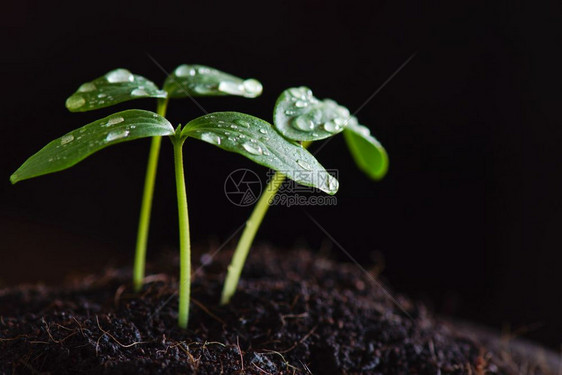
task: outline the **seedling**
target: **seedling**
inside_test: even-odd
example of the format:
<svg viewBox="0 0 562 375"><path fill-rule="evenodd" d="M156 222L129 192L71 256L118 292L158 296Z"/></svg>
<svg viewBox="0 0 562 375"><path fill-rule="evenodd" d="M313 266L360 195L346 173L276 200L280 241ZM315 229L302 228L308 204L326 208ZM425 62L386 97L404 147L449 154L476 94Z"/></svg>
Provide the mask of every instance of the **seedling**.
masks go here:
<svg viewBox="0 0 562 375"><path fill-rule="evenodd" d="M343 133L349 150L358 167L369 177L374 180L381 180L388 170L388 157L384 148L370 133L368 128L359 124L357 118L351 115L348 109L339 105L334 100L326 99L321 101L314 97L311 90L306 87L294 87L286 90L279 96L274 108L274 124L276 128L283 136L292 141L301 142L306 149L313 141L329 138L343 131ZM256 234L273 199L285 178L282 171L277 171L271 180L260 198L247 222L243 233L235 250L224 284L221 299L221 304L227 304L235 293L243 267Z"/></svg>
<svg viewBox="0 0 562 375"><path fill-rule="evenodd" d="M130 100L149 97L158 98L157 112L162 116L166 115L167 106L169 98L181 98L190 97L235 95L254 99L262 93L262 86L260 82L254 79L245 80L212 68L201 65L188 65L184 64L177 67L171 75L166 79L163 90L158 89L154 83L141 76L133 74L125 69L117 69L109 72L103 76L81 85L75 93L66 100L66 107L73 112L83 112L106 107ZM152 139L146 171L144 189L141 205L137 236L133 276L134 289L139 292L142 287L144 278L150 218L161 140L158 135Z"/></svg>
<svg viewBox="0 0 562 375"><path fill-rule="evenodd" d="M261 165L280 171L285 171L286 176L304 185L316 187L329 194L337 192L338 184L308 151L301 146L285 139L267 122L252 116L236 112L216 112L199 117L175 129L163 115L169 97L176 95L180 82L169 83L178 77L178 70L168 78L162 92L143 81L143 87L130 88L137 78L125 69L118 69L99 79L81 86L77 93L67 100L67 105L74 110L84 107L97 108L140 96L145 97L154 96L159 98L158 113L142 110L128 110L116 113L74 130L51 142L24 162L10 177L12 183L67 169L94 153L112 145L141 138L167 136L171 139L174 151L174 157L179 230L180 254L179 302L178 323L180 327L187 328L189 308L191 269L190 235L182 149L184 142L189 138L199 139L223 149L240 154ZM210 84L207 76L197 88L208 91L226 86L221 82ZM246 84L238 85L227 83L229 92L246 90ZM126 95L124 90L113 90L119 87L107 86L105 81L129 86ZM134 95L135 89L144 91L141 95ZM197 70L193 75L189 69L186 76L197 76ZM315 171L312 175L303 166ZM100 93L94 93L100 86ZM95 104L87 104L89 99ZM203 70L202 75L209 70Z"/></svg>

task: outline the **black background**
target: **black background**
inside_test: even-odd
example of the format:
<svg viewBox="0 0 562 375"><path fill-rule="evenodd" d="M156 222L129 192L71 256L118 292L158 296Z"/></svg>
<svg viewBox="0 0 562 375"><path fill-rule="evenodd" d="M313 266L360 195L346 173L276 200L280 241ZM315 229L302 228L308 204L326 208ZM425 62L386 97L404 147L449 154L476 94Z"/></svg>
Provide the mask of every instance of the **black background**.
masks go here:
<svg viewBox="0 0 562 375"><path fill-rule="evenodd" d="M1 207L0 279L6 284L42 280L54 283L73 271L100 271L104 265L131 262L148 144L147 139L104 150L71 170L10 186L8 176L29 156L55 137L118 109L155 107L153 100L141 100L94 112L71 115L64 107L64 100L82 83L121 66L161 84L166 76L150 59L150 55L169 71L181 63L203 63L242 77L257 77L264 85L264 94L257 99L211 98L198 100L207 111L237 110L270 120L274 101L281 90L294 85L309 85L318 98L331 97L355 111L414 52L416 56L357 116L387 148L391 162L388 177L376 184L356 170L340 135L316 154L325 167L338 169L341 186L336 207L308 207L304 209L366 267L384 258L384 276L396 290L429 302L436 311L514 331L557 348L561 341L562 219L560 172L561 39L560 4L523 6L511 1L448 4L387 1L353 3L328 1L239 3L184 2L180 5L156 1L152 5L86 2L69 5L21 1L2 5L2 65ZM245 221L251 210L230 205L223 192L223 181L232 170L246 166L265 178L266 170L238 157L197 141L187 141L185 153L193 241L200 247L217 247ZM300 208L273 207L257 238L280 247L304 246L329 252L338 259L347 260ZM151 257L177 245L177 224L170 144L163 144L150 241ZM202 114L188 99L170 102L169 117L175 125Z"/></svg>

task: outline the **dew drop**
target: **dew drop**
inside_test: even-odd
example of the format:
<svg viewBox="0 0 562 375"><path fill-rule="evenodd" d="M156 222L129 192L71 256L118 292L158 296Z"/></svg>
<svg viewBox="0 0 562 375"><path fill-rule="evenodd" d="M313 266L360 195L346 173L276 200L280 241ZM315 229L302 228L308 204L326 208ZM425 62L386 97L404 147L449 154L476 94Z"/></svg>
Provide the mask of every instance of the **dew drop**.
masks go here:
<svg viewBox="0 0 562 375"><path fill-rule="evenodd" d="M347 119L343 118L336 118L335 117L334 122L338 127L342 128L347 125L348 121Z"/></svg>
<svg viewBox="0 0 562 375"><path fill-rule="evenodd" d="M201 135L201 140L217 145L220 145L221 143L221 138L218 136L212 133L204 133L202 134Z"/></svg>
<svg viewBox="0 0 562 375"><path fill-rule="evenodd" d="M263 89L263 88L262 84L258 81L254 79L248 79L243 82L243 88L245 92L245 96L250 97L255 97L261 94Z"/></svg>
<svg viewBox="0 0 562 375"><path fill-rule="evenodd" d="M297 98L299 98L304 95L302 94L304 93L302 88L298 88L294 87L289 89L289 93L294 97Z"/></svg>
<svg viewBox="0 0 562 375"><path fill-rule="evenodd" d="M74 140L74 136L71 134L67 134L61 138L61 145L65 145L73 141Z"/></svg>
<svg viewBox="0 0 562 375"><path fill-rule="evenodd" d="M197 73L200 74L209 74L211 73L211 69L207 67L203 66L199 66L197 69Z"/></svg>
<svg viewBox="0 0 562 375"><path fill-rule="evenodd" d="M107 96L107 94L103 93L101 93L96 96L99 98L103 98ZM109 99L111 99L110 97Z"/></svg>
<svg viewBox="0 0 562 375"><path fill-rule="evenodd" d="M308 163L302 160L297 160L297 164L301 167L306 170L312 170L312 169Z"/></svg>
<svg viewBox="0 0 562 375"><path fill-rule="evenodd" d="M342 106L338 106L337 109L338 114L342 117L344 118L348 118L350 115L350 113L348 109Z"/></svg>
<svg viewBox="0 0 562 375"><path fill-rule="evenodd" d="M338 131L339 129L339 128L334 121L327 121L323 126L324 130L328 131L326 132L334 133Z"/></svg>
<svg viewBox="0 0 562 375"><path fill-rule="evenodd" d="M70 97L69 97L66 102L66 106L71 110L77 109L81 107L85 104L85 100L82 96L78 95L74 95Z"/></svg>
<svg viewBox="0 0 562 375"><path fill-rule="evenodd" d="M91 83L93 82L83 83L78 89L78 92L90 92L95 90L96 88L95 84Z"/></svg>
<svg viewBox="0 0 562 375"><path fill-rule="evenodd" d="M107 127L123 122L124 120L124 118L119 116L118 117L114 117L109 119L106 124L103 125Z"/></svg>
<svg viewBox="0 0 562 375"><path fill-rule="evenodd" d="M250 124L246 121L238 119L237 120L233 121L237 124L245 128L250 128Z"/></svg>
<svg viewBox="0 0 562 375"><path fill-rule="evenodd" d="M291 116L296 114L296 112L292 110L288 109L284 111L285 115Z"/></svg>
<svg viewBox="0 0 562 375"><path fill-rule="evenodd" d="M193 87L193 90L198 93L201 94L206 94L210 92L212 86L201 84Z"/></svg>
<svg viewBox="0 0 562 375"><path fill-rule="evenodd" d="M329 175L326 185L327 185L329 190L332 191L336 191L338 188L339 184L337 180L334 177L330 176Z"/></svg>
<svg viewBox="0 0 562 375"><path fill-rule="evenodd" d="M223 81L219 83L218 88L219 91L222 92L233 95L244 95L245 91L244 90L244 86L240 84L230 81Z"/></svg>
<svg viewBox="0 0 562 375"><path fill-rule="evenodd" d="M106 74L106 78L108 82L113 83L117 83L132 82L134 81L134 77L132 73L128 70L126 69L116 69Z"/></svg>
<svg viewBox="0 0 562 375"><path fill-rule="evenodd" d="M267 134L267 130L266 130L262 128L261 129L260 127L259 132L263 134Z"/></svg>
<svg viewBox="0 0 562 375"><path fill-rule="evenodd" d="M131 91L131 95L134 96L140 97L141 96L148 96L149 94L142 88L135 88L135 89Z"/></svg>
<svg viewBox="0 0 562 375"><path fill-rule="evenodd" d="M176 68L175 73L176 76L180 77L184 77L193 76L196 74L196 70L193 68L187 65L180 65L180 66Z"/></svg>
<svg viewBox="0 0 562 375"><path fill-rule="evenodd" d="M312 131L314 128L314 122L309 119L303 116L299 116L293 121L293 125L296 129L308 132Z"/></svg>
<svg viewBox="0 0 562 375"><path fill-rule="evenodd" d="M296 100L295 106L299 108L303 108L308 106L308 102L302 100L298 100L297 102Z"/></svg>
<svg viewBox="0 0 562 375"><path fill-rule="evenodd" d="M128 136L129 135L129 131L127 130L117 130L119 131L115 131L111 132L106 136L105 141L108 142L120 139Z"/></svg>
<svg viewBox="0 0 562 375"><path fill-rule="evenodd" d="M307 115L316 123L321 123L322 121L323 114L322 110L318 108L313 108Z"/></svg>
<svg viewBox="0 0 562 375"><path fill-rule="evenodd" d="M263 154L263 150L262 149L259 145L253 144L250 142L244 142L242 145L243 148L248 152L255 155L261 155Z"/></svg>

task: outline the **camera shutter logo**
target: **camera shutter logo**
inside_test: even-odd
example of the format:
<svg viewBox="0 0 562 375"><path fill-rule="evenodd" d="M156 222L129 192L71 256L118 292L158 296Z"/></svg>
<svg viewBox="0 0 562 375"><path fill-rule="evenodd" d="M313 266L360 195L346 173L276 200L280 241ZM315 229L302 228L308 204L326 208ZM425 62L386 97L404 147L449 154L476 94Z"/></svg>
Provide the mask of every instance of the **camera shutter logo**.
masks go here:
<svg viewBox="0 0 562 375"><path fill-rule="evenodd" d="M262 190L262 184L258 175L251 170L242 168L243 169L238 169L230 173L227 177L224 184L224 191L227 198L231 203L237 206L242 207L253 205L260 197Z"/></svg>

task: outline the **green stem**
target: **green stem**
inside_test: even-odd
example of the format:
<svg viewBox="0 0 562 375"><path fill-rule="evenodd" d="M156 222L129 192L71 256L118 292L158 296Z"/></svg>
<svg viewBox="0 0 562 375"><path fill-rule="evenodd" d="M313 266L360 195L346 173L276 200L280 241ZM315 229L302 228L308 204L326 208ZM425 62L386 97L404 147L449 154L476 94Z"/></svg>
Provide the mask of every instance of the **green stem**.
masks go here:
<svg viewBox="0 0 562 375"><path fill-rule="evenodd" d="M222 305L228 304L235 292L240 278L243 267L256 234L270 205L270 203L284 180L285 176L278 172L276 173L266 188L255 207L249 219L246 223L245 229L235 250L231 263L228 268L227 274L222 292L221 301ZM309 148L312 141L305 141L301 143L304 148Z"/></svg>
<svg viewBox="0 0 562 375"><path fill-rule="evenodd" d="M286 177L277 171L274 176L267 186L260 198L246 224L245 229L236 248L230 265L229 266L222 292L221 300L221 304L228 304L235 292L246 259L256 234L269 207L271 199L274 197L285 178Z"/></svg>
<svg viewBox="0 0 562 375"><path fill-rule="evenodd" d="M178 210L180 253L180 267L179 290L179 300L178 325L182 328L187 328L189 312L190 294L191 258L190 237L189 228L188 207L187 202L183 163L182 146L184 140L173 140L174 150L175 172Z"/></svg>
<svg viewBox="0 0 562 375"><path fill-rule="evenodd" d="M134 290L137 292L142 289L144 279L148 236L153 196L159 155L161 143L161 137L152 137L146 172L144 189L141 206L137 236L133 274L133 280ZM158 100L157 113L165 118L168 101L168 99Z"/></svg>

